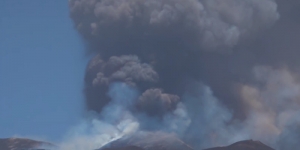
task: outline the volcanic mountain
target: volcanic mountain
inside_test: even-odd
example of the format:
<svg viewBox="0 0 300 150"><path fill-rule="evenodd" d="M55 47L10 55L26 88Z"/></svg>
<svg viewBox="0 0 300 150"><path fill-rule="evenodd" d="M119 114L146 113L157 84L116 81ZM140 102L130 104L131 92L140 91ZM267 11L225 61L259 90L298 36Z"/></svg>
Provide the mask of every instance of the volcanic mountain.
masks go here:
<svg viewBox="0 0 300 150"><path fill-rule="evenodd" d="M174 134L169 134L161 132L139 132L138 134L122 137L122 138L112 142L108 144L99 150L126 150L130 147L127 146L133 146L132 149L137 150L188 150L194 150L193 148L181 140Z"/></svg>
<svg viewBox="0 0 300 150"><path fill-rule="evenodd" d="M244 141L237 142L231 145L224 147L222 147L210 148L204 150L276 150L266 145L259 141L247 140L246 140Z"/></svg>
<svg viewBox="0 0 300 150"><path fill-rule="evenodd" d="M110 143L100 150L195 150L195 149L179 139L174 135L158 132L154 133L139 133L141 134L125 137ZM237 142L228 146L223 147L219 147L204 149L207 150L274 150L274 149L262 143L262 142L250 140L247 140L243 141Z"/></svg>
<svg viewBox="0 0 300 150"><path fill-rule="evenodd" d="M31 149L45 147L56 147L56 146L48 142L38 141L28 139L20 138L7 138L3 139L0 139L0 150L20 150Z"/></svg>
<svg viewBox="0 0 300 150"><path fill-rule="evenodd" d="M168 134L160 132L151 133L143 132L138 134L125 137L118 140L112 142L102 148L97 150L195 150L190 146L182 141L172 134ZM18 138L9 138L5 139L0 139L0 150L30 150L36 148L46 147L50 150L52 148L58 147L48 142L38 141L28 139ZM222 147L209 148L203 150L275 150L259 141L248 140L237 142L228 146Z"/></svg>

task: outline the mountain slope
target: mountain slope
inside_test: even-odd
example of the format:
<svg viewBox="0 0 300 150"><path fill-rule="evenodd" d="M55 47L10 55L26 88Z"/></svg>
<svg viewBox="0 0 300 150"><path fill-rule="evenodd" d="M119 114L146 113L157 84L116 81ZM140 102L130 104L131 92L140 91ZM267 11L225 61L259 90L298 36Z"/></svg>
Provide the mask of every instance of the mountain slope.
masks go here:
<svg viewBox="0 0 300 150"><path fill-rule="evenodd" d="M147 133L141 133L137 135L133 135L128 137L124 137L118 140L112 142L101 149L99 150L194 150L194 148L193 148L176 137L176 136L172 134L168 134L160 132L154 133L149 133L145 132ZM247 140L246 140L244 141L237 142L228 146L211 148L205 149L203 150L275 150L259 141Z"/></svg>
<svg viewBox="0 0 300 150"><path fill-rule="evenodd" d="M274 150L274 149L266 145L259 141L247 140L243 141L237 142L231 145L224 147L222 147L210 148L204 150Z"/></svg>
<svg viewBox="0 0 300 150"><path fill-rule="evenodd" d="M121 139L112 142L105 146L103 147L106 148L111 148L115 150L122 150L118 148L123 148L127 146L134 146L140 148L144 150L194 150L193 148L181 140L175 135L161 132L140 132L140 133L121 138Z"/></svg>
<svg viewBox="0 0 300 150"><path fill-rule="evenodd" d="M50 143L41 141L37 141L28 139L20 138L6 138L4 139L0 139L0 150L12 150L29 149L43 147L56 147L56 146Z"/></svg>

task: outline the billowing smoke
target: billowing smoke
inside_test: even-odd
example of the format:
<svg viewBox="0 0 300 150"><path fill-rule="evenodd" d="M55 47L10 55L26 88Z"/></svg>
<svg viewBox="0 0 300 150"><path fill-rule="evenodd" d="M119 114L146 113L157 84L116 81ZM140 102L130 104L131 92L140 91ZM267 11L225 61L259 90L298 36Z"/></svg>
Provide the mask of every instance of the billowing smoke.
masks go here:
<svg viewBox="0 0 300 150"><path fill-rule="evenodd" d="M139 109L146 112L149 115L153 116L157 116L161 114L165 114L166 112L174 110L176 108L176 104L179 102L179 98L177 95L173 95L162 93L163 92L159 89L149 89L143 93L139 98L137 104Z"/></svg>
<svg viewBox="0 0 300 150"><path fill-rule="evenodd" d="M260 140L278 149L291 150L300 145L296 141L300 141L300 121L297 117L300 107L299 55L300 45L300 2L296 0L69 0L70 15L74 22L76 28L87 44L87 51L94 56L87 66L85 80L86 110L93 112L92 119L86 119L84 130L68 143L76 143L82 146L75 146L78 150L99 148L115 140L124 138L130 135L151 134L157 133L176 136L197 149L228 144L240 140L251 139ZM69 144L65 144L66 149L71 148Z"/></svg>
<svg viewBox="0 0 300 150"><path fill-rule="evenodd" d="M94 110L99 111L109 102L109 98L107 96L108 88L111 83L118 82L123 82L133 87L141 87L148 88L154 84L158 81L158 75L149 64L141 63L137 56L129 55L119 57L115 56L110 57L109 60L105 61L100 58L100 55L96 55L91 61L87 68L86 79L85 78L86 84L86 91L87 101L88 107Z"/></svg>
<svg viewBox="0 0 300 150"><path fill-rule="evenodd" d="M124 135L132 133L138 130L139 124L136 118L132 114L129 110L132 106L134 101L138 95L137 91L131 88L123 83L113 83L109 88L108 96L112 99L103 110L101 114L89 113L87 118L80 124L72 129L67 137L67 141L61 144L60 150L82 150L89 149L91 150L99 148L107 144L112 141L122 138Z"/></svg>
<svg viewBox="0 0 300 150"><path fill-rule="evenodd" d="M243 85L241 88L242 99L248 107L249 118L246 125L256 132L252 132L251 137L262 140L266 141L269 143L274 142L278 136L282 138L282 133L287 132L286 130L291 130L290 126L298 126L300 122L297 118L299 111L300 101L299 96L300 84L297 75L285 68L274 69L270 67L262 66L258 66L254 68L254 75L257 81L256 85ZM295 140L293 136L296 135L290 134L291 137L285 137L285 141L287 142ZM285 143L281 143L281 146L285 146ZM254 129L257 125L260 128Z"/></svg>
<svg viewBox="0 0 300 150"><path fill-rule="evenodd" d="M137 50L142 51L149 46L155 48L151 44L158 44L162 42L168 42L162 44L167 46L171 44L170 42L179 42L184 46L196 46L195 50L199 50L202 47L212 48L223 47L231 47L237 44L240 39L268 26L278 19L279 15L277 11L277 4L272 0L248 0L244 1L232 0L201 0L129 0L70 0L71 15L77 28L87 39L93 40L98 44L106 42L113 47L119 47L122 52L127 50L120 46L127 45ZM99 52L105 50L98 47ZM149 51L154 51L157 49L150 49ZM106 51L110 51L108 48Z"/></svg>

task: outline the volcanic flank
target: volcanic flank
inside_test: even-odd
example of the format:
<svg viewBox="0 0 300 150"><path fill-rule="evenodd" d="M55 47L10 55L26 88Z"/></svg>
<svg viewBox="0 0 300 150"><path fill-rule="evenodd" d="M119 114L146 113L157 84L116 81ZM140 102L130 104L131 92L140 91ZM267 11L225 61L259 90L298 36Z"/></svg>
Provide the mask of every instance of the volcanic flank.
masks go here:
<svg viewBox="0 0 300 150"><path fill-rule="evenodd" d="M184 142L179 139L176 135L172 134L168 134L160 132L153 132L149 133L145 132L140 132L133 135L130 135L123 138L110 143L107 145L103 147L103 149L116 148L122 148L130 146L133 146L141 148L145 150L194 150L193 148Z"/></svg>
<svg viewBox="0 0 300 150"><path fill-rule="evenodd" d="M140 133L132 136L128 136L123 139L118 140L107 145L99 150L194 150L193 148L176 137L175 135L156 132L157 133ZM58 147L50 143L41 141L37 141L28 139L14 138L8 139L0 139L0 150L33 150L35 149L40 150L44 150L40 148L45 148L50 150L53 149L59 149ZM258 141L247 140L245 141L241 141L225 147L220 147L204 149L205 150L275 150L271 148Z"/></svg>
<svg viewBox="0 0 300 150"><path fill-rule="evenodd" d="M125 146L127 147L110 146L113 148L105 148L102 150L193 150L193 149L181 141L176 141L175 139L174 143L168 143L172 145L171 146L163 147L168 144L156 143L155 142L148 146L145 145L147 144L140 144L140 147L136 146ZM204 149L205 150L274 150L274 149L258 141L248 140L243 141L237 142L228 146L223 147L219 147ZM135 144L131 143L131 144L135 145L139 145L137 144Z"/></svg>
<svg viewBox="0 0 300 150"><path fill-rule="evenodd" d="M154 146L160 138L168 145L161 146L186 149L190 146L196 149L200 149L222 145L228 145L237 141L248 139L259 140L277 149L293 150L299 146L300 134L300 121L297 117L300 113L300 86L299 73L300 62L298 57L300 53L300 2L295 0L145 0L69 0L70 16L74 22L75 27L87 44L87 50L93 57L87 66L85 76L85 99L88 116L86 123L91 136L84 137L86 142L73 142L83 147L98 149L108 144L121 143L125 141L131 144L123 146L136 146L143 149ZM149 133L149 141L139 141L140 133ZM161 133L156 139L150 135ZM181 144L174 141L184 141L188 144ZM177 144L168 144L167 139ZM163 135L172 135L165 139ZM131 140L127 141L129 135Z"/></svg>
<svg viewBox="0 0 300 150"><path fill-rule="evenodd" d="M0 149L3 150L24 150L38 148L43 148L41 147L48 148L56 148L58 147L50 143L41 141L37 141L28 139L16 138L10 138L8 139L0 139Z"/></svg>
<svg viewBox="0 0 300 150"><path fill-rule="evenodd" d="M269 147L262 143L258 141L248 140L244 141L237 142L231 145L225 147L221 147L205 149L206 150L274 150L273 148Z"/></svg>

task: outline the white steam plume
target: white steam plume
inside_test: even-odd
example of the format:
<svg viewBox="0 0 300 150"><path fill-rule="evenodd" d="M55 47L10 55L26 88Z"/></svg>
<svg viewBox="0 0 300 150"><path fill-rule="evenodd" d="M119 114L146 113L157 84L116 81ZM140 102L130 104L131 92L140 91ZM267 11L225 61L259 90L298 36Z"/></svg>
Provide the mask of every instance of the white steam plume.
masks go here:
<svg viewBox="0 0 300 150"><path fill-rule="evenodd" d="M137 95L136 91L121 83L112 84L108 93L112 100L104 109L100 115L95 115L88 119L85 120L71 131L67 141L62 143L59 150L90 150L97 149L109 143L122 137L127 134L130 134L138 130L139 124L129 110L128 110L133 103L133 101Z"/></svg>

